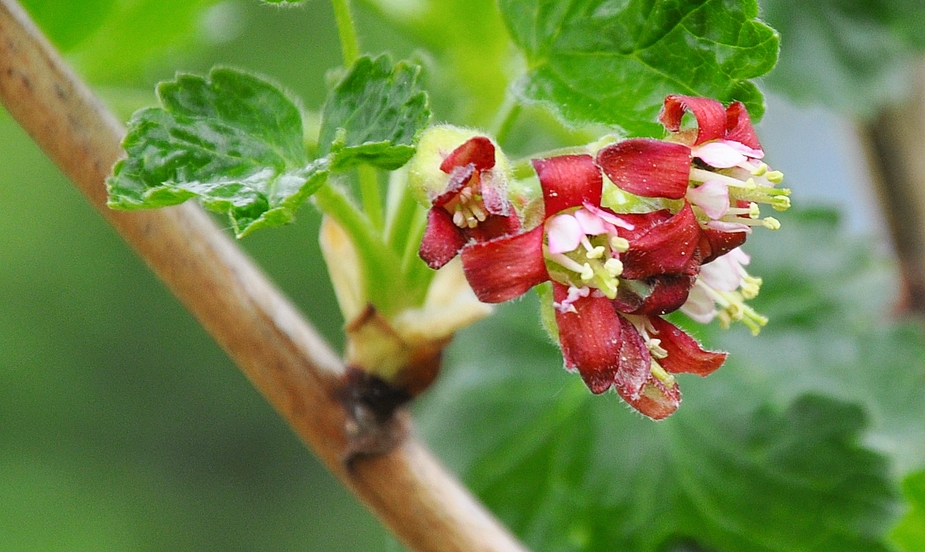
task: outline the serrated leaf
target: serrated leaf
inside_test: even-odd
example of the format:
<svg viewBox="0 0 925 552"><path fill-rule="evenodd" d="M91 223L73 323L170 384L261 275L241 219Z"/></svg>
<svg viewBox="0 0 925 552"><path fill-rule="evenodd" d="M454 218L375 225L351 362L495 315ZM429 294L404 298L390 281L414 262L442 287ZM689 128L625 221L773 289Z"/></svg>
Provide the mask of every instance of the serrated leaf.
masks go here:
<svg viewBox="0 0 925 552"><path fill-rule="evenodd" d="M903 481L903 493L909 504L909 509L892 533L893 540L899 547L902 552L925 552L925 470L911 475Z"/></svg>
<svg viewBox="0 0 925 552"><path fill-rule="evenodd" d="M757 309L772 319L757 338L742 328L724 332L697 325L697 334L707 347L731 350L726 366L706 378L678 377L684 397L680 411L658 424L634 415L615 395L590 396L577 376L563 371L561 355L539 329L538 306L523 302L503 307L496 317L459 335L443 380L425 400L419 418L422 431L483 498L528 544L542 550L662 551L678 545L725 552L831 550L864 552L890 549L885 539L900 505L890 474L921 467L925 444L920 421L925 418L925 352L921 327L890 322L884 317L890 306L889 271L870 257L869 244L852 242L837 232L833 216L820 212L788 213L780 232L754 235L745 246L754 259L748 270L765 278ZM891 451L890 461L862 443L876 443L877 450Z"/></svg>
<svg viewBox="0 0 925 552"><path fill-rule="evenodd" d="M528 74L520 85L526 99L548 103L567 121L573 123L602 123L622 127L628 134L658 136L663 132L655 120L665 96L672 93L713 97L724 101L739 100L745 102L752 116L758 120L763 112L763 96L749 80L767 73L777 61L778 37L773 30L756 19L758 12L755 0L631 0L617 3L588 0L561 2L557 0L500 0L500 7L515 42L527 58Z"/></svg>
<svg viewBox="0 0 925 552"><path fill-rule="evenodd" d="M326 158L310 163L304 148L301 112L293 101L274 85L255 76L229 68L212 69L208 78L182 74L174 81L162 83L157 90L162 107L142 109L131 118L123 145L128 157L117 163L108 182L109 207L127 209L159 207L176 204L197 196L208 209L228 214L236 234L240 237L257 228L291 222L296 209L325 181L329 166Z"/></svg>
<svg viewBox="0 0 925 552"><path fill-rule="evenodd" d="M403 61L393 65L389 56L382 55L374 59L367 57L360 57L335 87L324 106L319 141L319 154L330 155L333 170L341 170L363 163L367 163L389 170L397 169L406 163L414 153L414 136L425 127L430 117L427 96L420 86L420 67Z"/></svg>

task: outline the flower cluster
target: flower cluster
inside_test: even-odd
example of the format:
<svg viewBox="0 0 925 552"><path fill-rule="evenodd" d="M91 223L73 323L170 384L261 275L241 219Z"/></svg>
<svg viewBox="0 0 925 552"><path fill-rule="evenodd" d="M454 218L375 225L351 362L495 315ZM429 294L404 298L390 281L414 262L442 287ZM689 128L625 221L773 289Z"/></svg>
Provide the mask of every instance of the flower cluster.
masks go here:
<svg viewBox="0 0 925 552"><path fill-rule="evenodd" d="M513 299L538 286L554 314L554 329L568 369L577 371L593 394L613 389L629 404L650 418L662 419L676 410L681 400L675 373L707 375L723 364L727 353L709 351L663 315L679 310L701 323L717 318L724 324L740 320L755 332L767 321L744 303L757 294L761 282L744 271L750 258L740 249L753 227L778 228L776 219L761 216L760 203L782 211L789 206L788 190L774 187L783 177L762 162L763 153L743 104L724 106L715 100L669 95L659 118L669 132L667 139L628 139L594 151L531 160L542 192L543 217L526 229L512 206L521 204L505 195L508 179L502 154L488 138L472 135L443 152L428 162L440 169L421 179L430 183L428 224L419 255L435 269L459 254L467 281L481 302L498 303Z"/></svg>

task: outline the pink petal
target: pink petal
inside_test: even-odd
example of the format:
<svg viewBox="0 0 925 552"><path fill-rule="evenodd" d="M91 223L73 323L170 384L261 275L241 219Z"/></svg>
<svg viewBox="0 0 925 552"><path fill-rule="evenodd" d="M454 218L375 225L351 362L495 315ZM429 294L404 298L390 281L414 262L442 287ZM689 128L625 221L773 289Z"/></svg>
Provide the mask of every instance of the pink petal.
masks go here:
<svg viewBox="0 0 925 552"><path fill-rule="evenodd" d="M715 302L703 287L696 285L690 291L687 301L681 306L679 310L696 322L703 324L707 324L713 320L717 314Z"/></svg>
<svg viewBox="0 0 925 552"><path fill-rule="evenodd" d="M669 387L653 376L649 376L640 393L635 398L616 388L624 400L639 412L655 420L661 420L675 412L679 406L681 398L677 382Z"/></svg>
<svg viewBox="0 0 925 552"><path fill-rule="evenodd" d="M679 131L684 113L688 111L694 114L698 125L698 135L694 145L709 141L726 137L727 114L725 109L719 101L708 98L677 95L669 95L665 100L659 119L668 130L674 132Z"/></svg>
<svg viewBox="0 0 925 552"><path fill-rule="evenodd" d="M607 228L604 220L593 212L585 208L581 208L574 213L574 217L580 227L583 234L591 236L601 235L607 233Z"/></svg>
<svg viewBox="0 0 925 552"><path fill-rule="evenodd" d="M466 239L460 229L453 223L451 215L442 207L434 207L428 211L428 217L427 224L420 248L419 255L431 269L438 269L454 258L465 245Z"/></svg>
<svg viewBox="0 0 925 552"><path fill-rule="evenodd" d="M717 180L710 180L696 187L688 189L686 197L689 201L703 210L709 218L716 220L725 215L730 206L728 186Z"/></svg>
<svg viewBox="0 0 925 552"><path fill-rule="evenodd" d="M681 329L660 317L651 317L650 321L657 332L654 336L660 340L660 346L668 353L666 357L658 360L659 364L667 371L671 373L692 373L705 376L719 368L725 361L727 353L704 350L696 340Z"/></svg>
<svg viewBox="0 0 925 552"><path fill-rule="evenodd" d="M567 214L556 215L547 220L546 225L546 231L549 252L554 254L572 251L577 248L585 234L582 229L581 225L574 215Z"/></svg>
<svg viewBox="0 0 925 552"><path fill-rule="evenodd" d="M688 185L691 162L691 150L686 145L645 138L625 140L602 149L598 154L597 160L603 170L615 185L628 192L645 197L658 197L677 199L683 198Z"/></svg>
<svg viewBox="0 0 925 552"><path fill-rule="evenodd" d="M545 214L549 217L569 208L579 207L586 202L600 206L603 182L601 170L589 155L567 155L543 159L534 159L532 163L541 183L544 198Z"/></svg>
<svg viewBox="0 0 925 552"><path fill-rule="evenodd" d="M448 155L443 161L439 169L446 173L450 173L454 167L462 167L471 164L475 170L482 171L488 170L494 167L495 163L495 148L491 140L483 136L477 136L468 140L459 146Z"/></svg>
<svg viewBox="0 0 925 552"><path fill-rule="evenodd" d="M749 158L740 150L723 141L713 141L692 147L692 155L702 160L712 167L720 169L734 167L744 163Z"/></svg>
<svg viewBox="0 0 925 552"><path fill-rule="evenodd" d="M606 391L614 385L614 379L620 366L621 338L621 319L605 297L596 297L592 294L587 297L579 298L571 303L575 311L564 312L556 311L556 318L559 334L559 340L566 366L577 370L592 393L598 394ZM561 303L569 298L567 286L553 282L554 302Z"/></svg>
<svg viewBox="0 0 925 552"><path fill-rule="evenodd" d="M725 139L740 143L754 150L762 151L762 147L758 139L744 104L738 101L730 104L726 110L726 126Z"/></svg>
<svg viewBox="0 0 925 552"><path fill-rule="evenodd" d="M699 243L700 237L700 227L688 203L683 209L669 219L650 228L634 239L630 239L630 249L620 256L624 266L622 277L632 279L639 279L661 274L690 272L692 257Z"/></svg>
<svg viewBox="0 0 925 552"><path fill-rule="evenodd" d="M700 276L704 282L712 288L718 291L735 291L739 286L742 279L742 270L741 266L734 257L730 257L731 253L719 257L711 262L703 265L701 268ZM741 251L737 249L733 251Z"/></svg>
<svg viewBox="0 0 925 552"><path fill-rule="evenodd" d="M534 286L548 279L542 248L544 227L541 225L528 232L511 236L507 236L469 245L463 248L461 257L466 278L479 300L488 303L500 303L521 295Z"/></svg>
<svg viewBox="0 0 925 552"><path fill-rule="evenodd" d="M627 230L633 230L635 226L614 213L604 208L587 203L583 203L583 209L603 221L612 225L617 228L621 228Z"/></svg>

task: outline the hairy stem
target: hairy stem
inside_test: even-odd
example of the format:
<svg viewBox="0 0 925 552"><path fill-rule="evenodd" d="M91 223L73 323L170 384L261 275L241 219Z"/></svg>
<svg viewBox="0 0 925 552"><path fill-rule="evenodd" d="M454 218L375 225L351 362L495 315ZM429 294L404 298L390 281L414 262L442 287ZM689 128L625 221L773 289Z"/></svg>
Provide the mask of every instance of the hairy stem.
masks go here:
<svg viewBox="0 0 925 552"><path fill-rule="evenodd" d="M524 548L411 436L394 449L380 455L358 457L348 466L343 462L348 452L347 414L336 396L344 374L344 364L289 302L200 208L191 204L151 211L120 212L107 209L104 181L121 152L119 144L125 130L63 63L16 1L0 0L0 102L105 218L162 279L328 468L365 503L409 549L441 551L516 551Z"/></svg>
<svg viewBox="0 0 925 552"><path fill-rule="evenodd" d="M344 63L345 67L350 67L359 56L359 44L350 8L349 0L332 0L333 7L339 35Z"/></svg>

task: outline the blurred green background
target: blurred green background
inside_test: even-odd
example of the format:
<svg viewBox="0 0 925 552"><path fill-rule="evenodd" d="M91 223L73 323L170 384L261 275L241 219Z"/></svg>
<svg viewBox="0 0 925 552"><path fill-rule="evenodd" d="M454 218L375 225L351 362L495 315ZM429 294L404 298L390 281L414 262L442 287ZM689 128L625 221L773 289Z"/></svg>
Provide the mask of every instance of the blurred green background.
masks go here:
<svg viewBox="0 0 925 552"><path fill-rule="evenodd" d="M337 482L333 480L197 324L7 116L0 111L0 316L0 550L298 550L343 551L392 550L398 546ZM922 406L921 335L917 330L875 332L896 293L893 274L850 123L820 109L799 109L774 96L759 130L773 166L786 172L796 204L833 203L844 210L848 233L827 213L805 227L815 234L789 233L761 268L768 271L764 305L774 317L766 335L753 340L740 328L711 346L733 349L731 366L710 379L681 381L694 400L678 415L680 427L725 391L785 405L802 391L825 389L838 398L868 404L878 438L910 435L906 449L889 449L900 439L885 441L893 477L921 467L922 432L914 418ZM166 0L29 0L29 8L76 68L124 121L136 107L154 104L153 85L180 70L203 73L218 62L257 71L283 83L313 111L323 102L326 71L340 64L340 49L329 2L312 0L294 9L263 5L255 0L217 2ZM468 372L448 366L449 373L423 401L421 428L450 466L465 471L479 451L489 453L501 433L494 419L477 423L483 405L468 402L470 387L499 385L496 394L522 418L573 399L599 416L604 434L612 422L658 438L674 426L628 418L617 398L607 395L590 406L580 382L560 369L561 359L536 330L535 320L507 312L501 316L521 321L507 327L517 338L507 376L471 354L481 329L465 335L449 357ZM340 319L316 243L318 216L308 205L295 225L258 232L240 242L336 348L341 345ZM862 362L909 376L909 401L895 401L897 416L878 416L879 399L854 382ZM411 53L411 43L368 10L357 8L363 40L370 52L387 48L400 57ZM437 120L477 120L486 118L486 105L458 105L444 95L435 98ZM498 58L481 67L475 41L463 73L489 78L501 67ZM526 151L548 137L520 122L512 140ZM586 484L571 500L592 497L577 507L592 508L609 498ZM581 440L586 428L555 427L550 442ZM792 254L809 235L813 263ZM444 18L427 33L442 37L441 25L464 27L462 21ZM821 357L830 363L818 375L802 371ZM521 379L512 366L528 361L536 371ZM848 294L859 291L861 310L852 313ZM445 91L454 87L436 74L431 85ZM856 352L842 346L859 335L865 340ZM543 479L544 474L528 463L525 478ZM460 439L457 424L469 426L472 441ZM496 459L519 468L520 457ZM906 420L900 426L883 424L881 418ZM507 513L510 518L528 517L526 509ZM893 387L882 385L882 394L894 400ZM433 2L451 9L467 2ZM756 239L758 249L777 238ZM533 309L529 300L511 309ZM486 104L500 100L496 88ZM504 424L518 431L514 416ZM744 393L734 385L755 385Z"/></svg>

